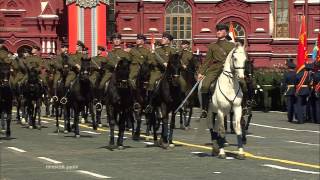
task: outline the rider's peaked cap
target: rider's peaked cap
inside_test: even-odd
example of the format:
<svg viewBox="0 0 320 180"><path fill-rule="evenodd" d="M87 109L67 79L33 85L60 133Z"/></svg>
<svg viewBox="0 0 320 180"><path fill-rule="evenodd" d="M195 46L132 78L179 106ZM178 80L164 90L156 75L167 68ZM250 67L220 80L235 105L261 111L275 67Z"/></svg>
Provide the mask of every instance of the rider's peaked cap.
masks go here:
<svg viewBox="0 0 320 180"><path fill-rule="evenodd" d="M164 32L162 36L163 37L167 38L171 41L174 39L172 35L170 33L166 32Z"/></svg>
<svg viewBox="0 0 320 180"><path fill-rule="evenodd" d="M226 24L220 23L216 25L216 29L217 31L222 30L226 30L228 33L229 29L229 28Z"/></svg>
<svg viewBox="0 0 320 180"><path fill-rule="evenodd" d="M121 39L122 37L120 33L113 33L111 37L111 40L116 39Z"/></svg>
<svg viewBox="0 0 320 180"><path fill-rule="evenodd" d="M82 41L78 40L77 43L77 45L83 48L85 47L84 43Z"/></svg>
<svg viewBox="0 0 320 180"><path fill-rule="evenodd" d="M137 39L140 39L146 41L147 38L145 38L147 37L142 34L138 34L137 37Z"/></svg>

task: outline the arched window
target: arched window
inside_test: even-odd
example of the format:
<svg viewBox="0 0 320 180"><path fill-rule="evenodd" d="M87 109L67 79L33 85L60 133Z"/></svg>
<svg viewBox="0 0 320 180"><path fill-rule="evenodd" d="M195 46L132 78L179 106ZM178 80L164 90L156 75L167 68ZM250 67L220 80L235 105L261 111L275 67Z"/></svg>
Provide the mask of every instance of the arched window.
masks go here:
<svg viewBox="0 0 320 180"><path fill-rule="evenodd" d="M245 31L242 25L236 22L232 22L233 27L235 32L236 37L239 38L245 38ZM226 23L227 25L228 26L230 27L230 22Z"/></svg>
<svg viewBox="0 0 320 180"><path fill-rule="evenodd" d="M170 2L170 3L167 7L166 11L165 28L166 31L173 35L176 40L186 39L187 40L191 40L192 36L192 30L191 32L192 26L192 11L191 7L186 1L182 0L174 0Z"/></svg>

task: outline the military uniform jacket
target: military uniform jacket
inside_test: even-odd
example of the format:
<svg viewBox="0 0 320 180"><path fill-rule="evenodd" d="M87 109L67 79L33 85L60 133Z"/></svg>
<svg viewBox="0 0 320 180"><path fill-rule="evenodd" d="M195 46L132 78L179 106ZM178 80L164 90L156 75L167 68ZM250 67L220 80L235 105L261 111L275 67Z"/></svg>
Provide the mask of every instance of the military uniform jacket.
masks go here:
<svg viewBox="0 0 320 180"><path fill-rule="evenodd" d="M296 74L296 79L295 83L296 87L296 95L301 95L301 96L305 95L309 95L311 93L310 89L311 77L309 72L304 70L300 71L300 72ZM301 87L299 90L299 85L301 82ZM303 83L302 82L303 79L305 79Z"/></svg>
<svg viewBox="0 0 320 180"><path fill-rule="evenodd" d="M133 65L138 65L138 64L140 65L144 63L146 61L148 63L150 63L151 59L151 54L150 50L144 47L135 47L131 49L129 53L130 54L130 58L132 62L130 63Z"/></svg>
<svg viewBox="0 0 320 180"><path fill-rule="evenodd" d="M316 97L320 98L320 70L316 71L313 75L313 86L314 92L316 96Z"/></svg>
<svg viewBox="0 0 320 180"><path fill-rule="evenodd" d="M56 57L56 60L54 66L56 69L57 70L61 73L61 75L65 76L70 72L72 72L75 68L75 64L77 63L74 63L74 62L68 54L60 54L60 55Z"/></svg>
<svg viewBox="0 0 320 180"><path fill-rule="evenodd" d="M182 65L188 66L188 65L192 59L193 57L193 53L190 51L185 49L181 51L180 50L181 60Z"/></svg>
<svg viewBox="0 0 320 180"><path fill-rule="evenodd" d="M8 53L5 49L1 48L0 51L0 60L1 64L2 62L6 62L7 61Z"/></svg>
<svg viewBox="0 0 320 180"><path fill-rule="evenodd" d="M42 60L39 56L33 55L29 56L27 58L23 59L23 63L25 64L26 71L28 72L32 69L33 69L40 73L41 71L42 64Z"/></svg>
<svg viewBox="0 0 320 180"><path fill-rule="evenodd" d="M284 73L283 77L282 88L280 88L284 91L284 95L287 96L291 96L295 95L295 88L296 72L293 70L289 70L289 71Z"/></svg>
<svg viewBox="0 0 320 180"><path fill-rule="evenodd" d="M121 58L125 58L129 60L130 61L131 61L129 53L120 48L115 48L110 52L108 54L109 64L113 67L115 67L119 60L121 60Z"/></svg>
<svg viewBox="0 0 320 180"><path fill-rule="evenodd" d="M215 43L212 43L209 45L205 60L205 62L201 65L199 70L200 74L203 74L210 73L210 71L215 71L223 66L227 57L231 50L235 47L234 43L230 42L226 40L219 40Z"/></svg>

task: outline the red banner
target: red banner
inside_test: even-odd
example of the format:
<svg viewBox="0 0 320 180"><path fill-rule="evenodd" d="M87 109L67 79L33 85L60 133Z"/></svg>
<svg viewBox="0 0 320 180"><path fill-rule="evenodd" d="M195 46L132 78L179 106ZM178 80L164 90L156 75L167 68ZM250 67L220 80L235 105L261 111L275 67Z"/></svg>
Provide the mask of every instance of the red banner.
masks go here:
<svg viewBox="0 0 320 180"><path fill-rule="evenodd" d="M304 67L304 65L308 58L307 49L307 39L306 28L305 21L305 17L303 14L301 21L301 27L299 37L298 51L297 56L297 68L296 66L297 73L301 71Z"/></svg>

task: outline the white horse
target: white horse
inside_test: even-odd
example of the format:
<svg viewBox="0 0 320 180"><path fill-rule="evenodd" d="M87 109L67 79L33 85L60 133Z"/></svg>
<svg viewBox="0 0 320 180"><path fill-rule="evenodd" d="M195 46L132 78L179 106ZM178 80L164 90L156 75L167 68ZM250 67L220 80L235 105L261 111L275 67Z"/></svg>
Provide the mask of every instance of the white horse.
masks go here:
<svg viewBox="0 0 320 180"><path fill-rule="evenodd" d="M217 139L213 141L213 147L212 151L213 155L218 155L219 158L224 158L226 157L224 149L225 138L224 117L232 112L234 113L235 130L237 136L238 144L238 148L239 152L237 157L240 159L244 159L244 155L242 139L242 134L241 127L240 123L242 114L242 108L241 104L243 95L239 82L239 79L244 79L244 72L245 62L247 58L245 52L244 47L239 44L236 44L235 48L229 53L226 59L224 66L223 71L218 78L216 84L214 92L212 96L212 111L217 114L217 123L213 123L215 124L214 130L217 135Z"/></svg>

